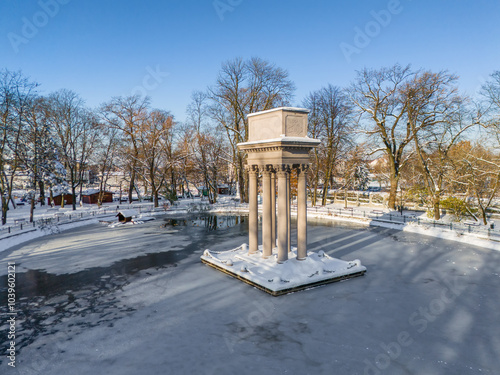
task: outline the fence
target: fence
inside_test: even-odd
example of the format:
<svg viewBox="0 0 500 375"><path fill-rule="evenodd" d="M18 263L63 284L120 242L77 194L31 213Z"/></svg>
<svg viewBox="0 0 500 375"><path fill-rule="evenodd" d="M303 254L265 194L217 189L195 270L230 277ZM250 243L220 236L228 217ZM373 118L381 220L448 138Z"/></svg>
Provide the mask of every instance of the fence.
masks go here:
<svg viewBox="0 0 500 375"><path fill-rule="evenodd" d="M204 202L190 203L180 206L176 203L169 209L165 206L154 208L152 204L140 205L120 205L115 208L107 206L97 210L81 211L71 211L64 213L56 213L50 216L38 219L34 222L30 223L24 219L19 219L14 224L0 227L0 237L7 234L16 233L32 230L34 228L73 222L92 217L102 217L117 213L120 209L133 209L141 213L148 213L162 211L180 213L212 213L245 214L249 208L236 201L225 201L214 206ZM500 228L481 225L477 223L469 222L460 223L444 222L420 218L415 215L402 214L395 212L387 212L375 209L370 211L357 209L350 207L344 208L310 207L307 212L320 216L328 217L335 216L375 221L396 224L412 223L429 227L440 228L465 233L474 233L500 240ZM292 205L292 213L296 213L297 205Z"/></svg>
<svg viewBox="0 0 500 375"><path fill-rule="evenodd" d="M412 214L401 214L394 211L390 212L374 209L370 211L356 209L351 207L345 208L330 208L319 206L321 207L308 207L308 213L313 213L319 216L329 217L336 216L348 218L352 218L403 225L409 223L416 225L428 227L437 228L464 233L474 233L484 235L491 239L500 241L500 228L482 225L478 223L470 222L457 223L455 222L446 222L424 219ZM192 205L186 212L197 212L201 213L205 212L220 213L230 213L239 214L247 212L248 207L234 202L227 202L223 204L219 204L215 207L211 207L208 203L204 204ZM296 214L297 210L297 206L293 203L291 207L291 212Z"/></svg>
<svg viewBox="0 0 500 375"><path fill-rule="evenodd" d="M10 234L21 233L24 231L30 231L37 228L61 224L66 224L94 217L103 217L115 214L119 211L125 209L132 209L137 210L140 214L143 213L163 211L167 208L164 207L154 208L152 204L146 205L117 205L116 207L106 206L96 210L75 211L61 212L57 212L52 215L48 213L32 222L25 218L15 219L13 224L0 226L0 237Z"/></svg>
<svg viewBox="0 0 500 375"><path fill-rule="evenodd" d="M404 224L411 223L428 227L439 228L448 230L452 230L463 233L474 233L484 235L490 238L500 240L500 229L495 226L485 226L475 222L445 222L426 219L423 219L414 215L401 214L396 212L386 212L378 210L367 211L365 210L357 210L353 208L335 208L313 207L308 209L308 212L317 214L320 216L333 216L346 217L397 224ZM296 206L292 206L292 212L296 210Z"/></svg>

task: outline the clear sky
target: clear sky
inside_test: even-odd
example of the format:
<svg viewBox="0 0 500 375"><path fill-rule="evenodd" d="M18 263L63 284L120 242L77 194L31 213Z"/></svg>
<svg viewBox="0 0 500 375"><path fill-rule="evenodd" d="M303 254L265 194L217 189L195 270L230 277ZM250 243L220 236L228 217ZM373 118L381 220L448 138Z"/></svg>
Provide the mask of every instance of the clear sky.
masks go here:
<svg viewBox="0 0 500 375"><path fill-rule="evenodd" d="M247 58L258 56L288 70L297 88L294 105L298 105L308 93L329 83L345 87L355 76L355 72L364 67L377 68L398 63L437 71L446 69L460 76L460 88L473 95L493 71L500 70L500 2L493 0L316 0L166 0L162 1L102 0L1 0L0 5L0 69L19 70L41 84L42 94L66 87L80 94L89 106L94 107L114 96L129 95L134 92L147 92L156 108L170 110L180 122L185 119L185 112L193 90L203 90L214 82L222 62L235 57Z"/></svg>

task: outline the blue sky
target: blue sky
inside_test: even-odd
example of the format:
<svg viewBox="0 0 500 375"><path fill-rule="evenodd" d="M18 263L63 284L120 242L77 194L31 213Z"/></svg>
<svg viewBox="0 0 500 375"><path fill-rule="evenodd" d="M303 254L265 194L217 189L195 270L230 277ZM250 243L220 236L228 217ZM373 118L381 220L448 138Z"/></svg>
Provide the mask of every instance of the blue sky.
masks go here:
<svg viewBox="0 0 500 375"><path fill-rule="evenodd" d="M170 110L180 122L185 119L185 111L193 90L203 90L214 82L222 62L235 57L260 57L288 70L297 88L294 104L299 104L308 93L330 83L344 87L353 80L356 71L364 67L377 68L398 63L437 71L446 69L460 76L460 89L473 95L490 73L500 69L500 2L488 0L465 1L453 0L354 0L305 1L287 0L167 0L163 1L59 0L24 1L2 0L0 4L0 68L19 70L41 84L42 94L66 87L78 93L92 108L114 96L128 95L134 92L147 92L156 108Z"/></svg>

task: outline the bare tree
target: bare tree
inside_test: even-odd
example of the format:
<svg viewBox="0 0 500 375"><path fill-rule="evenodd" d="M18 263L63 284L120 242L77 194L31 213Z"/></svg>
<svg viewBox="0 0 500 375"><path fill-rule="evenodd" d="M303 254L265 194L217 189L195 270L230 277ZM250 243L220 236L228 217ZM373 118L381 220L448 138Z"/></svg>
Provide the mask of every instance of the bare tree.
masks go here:
<svg viewBox="0 0 500 375"><path fill-rule="evenodd" d="M365 151L362 145L356 145L347 150L338 164L338 169L337 173L341 177L342 183L341 187L344 191L344 200L345 208L347 208L348 200L348 190L366 190L369 181L368 174L368 167L366 166L365 155Z"/></svg>
<svg viewBox="0 0 500 375"><path fill-rule="evenodd" d="M287 105L292 97L295 88L293 83L289 80L289 76L287 71L259 58L252 58L246 62L238 58L223 63L215 85L209 89L209 96L212 102L210 112L213 119L225 129L232 149L232 157L238 180L240 197L242 201L247 201L247 181L244 166L244 155L238 151L237 144L246 141L248 136L248 127L247 114L270 109L279 106Z"/></svg>
<svg viewBox="0 0 500 375"><path fill-rule="evenodd" d="M113 98L110 102L106 103L101 106L101 115L103 119L108 125L121 131L124 139L127 143L124 147L127 157L130 176L128 193L129 203L132 203L132 197L133 193L136 188L136 176L138 165L137 166L139 155L138 129L142 128L147 120L147 113L150 105L149 98L143 98L137 95L135 96Z"/></svg>
<svg viewBox="0 0 500 375"><path fill-rule="evenodd" d="M209 113L208 102L208 94L204 92L198 91L193 92L191 97L191 101L187 108L188 120L188 124L197 132L199 132L206 126L208 118Z"/></svg>
<svg viewBox="0 0 500 375"><path fill-rule="evenodd" d="M500 70L492 73L489 80L483 85L481 90L483 95L487 100L490 107L494 112L497 116L496 120L500 122Z"/></svg>
<svg viewBox="0 0 500 375"><path fill-rule="evenodd" d="M396 197L401 169L407 161L412 152L407 152L407 147L412 141L416 134L411 128L407 120L407 98L401 94L401 90L415 75L408 66L402 68L399 64L394 66L377 70L366 69L357 72L357 77L349 90L350 96L358 110L359 118L359 123L364 130L366 135L376 140L377 146L372 153L382 152L387 155L390 179L390 191L388 206L392 209L396 209Z"/></svg>
<svg viewBox="0 0 500 375"><path fill-rule="evenodd" d="M194 147L194 156L196 168L201 176L205 187L207 189L209 202L212 204L217 202L218 192L220 183L229 161L229 151L223 137L223 133L218 128L197 133L196 140Z"/></svg>
<svg viewBox="0 0 500 375"><path fill-rule="evenodd" d="M69 183L73 199L72 208L76 211L76 190L79 186L81 191L90 158L97 135L97 121L94 115L84 107L83 100L74 92L67 90L61 90L49 96L51 107L51 125L54 129L57 136L57 141L62 161L67 171L67 179Z"/></svg>
<svg viewBox="0 0 500 375"><path fill-rule="evenodd" d="M318 91L316 91L311 93L304 99L303 104L304 107L309 109L310 111L308 118L308 136L314 139L319 139L323 133L323 123L320 116L321 110L321 103ZM311 189L312 205L315 206L317 202L317 198L320 178L322 177L323 170L320 159L321 146L313 149L313 159L311 165L311 173L308 173L308 178L311 183Z"/></svg>
<svg viewBox="0 0 500 375"><path fill-rule="evenodd" d="M197 133L194 126L190 126L185 124L179 124L176 131L177 139L175 143L175 154L177 158L176 168L179 181L179 188L183 197L191 197L191 186L197 187L196 181L199 181L195 165L196 164L192 156L194 152L193 152L196 142Z"/></svg>
<svg viewBox="0 0 500 375"><path fill-rule="evenodd" d="M12 193L13 185L16 173L20 165L18 148L21 144L21 139L23 128L23 115L38 84L30 81L19 72L12 72L4 70L0 72L0 192L2 211L2 225L6 224L9 205L9 201L12 201Z"/></svg>
<svg viewBox="0 0 500 375"><path fill-rule="evenodd" d="M468 142L462 142L452 149L452 153L454 162L454 169L453 182L467 194L474 196L474 202L477 206L480 212L483 224L487 226L487 210L493 205L499 194L500 190L500 156L482 145L488 142L480 141L475 144ZM468 213L475 217L473 211Z"/></svg>
<svg viewBox="0 0 500 375"><path fill-rule="evenodd" d="M106 187L111 174L111 173L117 169L119 165L118 160L120 157L121 135L118 129L112 127L108 127L106 124L100 123L98 125L99 136L96 142L93 164L97 166L99 177L100 175L99 186L98 205L101 205L106 191Z"/></svg>
<svg viewBox="0 0 500 375"><path fill-rule="evenodd" d="M401 93L406 97L408 123L412 131L416 157L418 161L432 205L435 220L440 220L440 202L442 198L445 179L450 166L449 154L452 147L461 140L466 132L477 124L477 119L466 110L466 99L458 95L456 85L457 77L444 71L437 73L427 71L416 74L405 86Z"/></svg>
<svg viewBox="0 0 500 375"><path fill-rule="evenodd" d="M316 169L315 184L316 188L321 175L323 182L322 205L326 205L327 201L327 194L333 180L335 173L335 165L341 155L346 149L352 140L350 128L350 122L352 118L352 109L348 99L340 88L330 85L310 94L304 104L313 108L310 117L312 125L310 134L323 140L315 155L318 160L317 165L321 167ZM315 195L313 192L313 202L315 205Z"/></svg>
<svg viewBox="0 0 500 375"><path fill-rule="evenodd" d="M56 170L57 157L56 146L52 136L52 131L50 123L50 107L46 98L33 96L23 114L23 125L20 145L17 149L19 159L24 170L28 172L31 178L33 189L31 196L30 222L33 222L33 218L36 196L37 185L39 187L40 201L41 205L45 205L45 182L50 182L52 176Z"/></svg>
<svg viewBox="0 0 500 375"><path fill-rule="evenodd" d="M172 115L166 111L152 110L148 115L146 120L137 131L137 139L139 150L139 156L137 161L139 166L138 171L142 178L148 183L151 188L151 194L153 198L155 207L158 207L159 191L165 183L166 172L172 169L175 161L172 156L172 132L174 124L174 120Z"/></svg>

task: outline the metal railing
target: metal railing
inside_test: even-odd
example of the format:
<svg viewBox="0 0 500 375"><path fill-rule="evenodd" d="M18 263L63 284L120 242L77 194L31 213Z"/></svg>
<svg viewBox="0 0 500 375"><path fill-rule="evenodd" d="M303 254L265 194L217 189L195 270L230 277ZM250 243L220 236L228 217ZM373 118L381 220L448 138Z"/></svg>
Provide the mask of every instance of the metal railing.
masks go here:
<svg viewBox="0 0 500 375"><path fill-rule="evenodd" d="M103 217L114 214L123 209L136 209L140 214L157 212L174 213L229 213L246 214L248 206L235 201L224 201L214 206L206 202L190 202L180 205L176 203L170 206L161 205L155 209L152 204L129 204L113 206L105 206L95 210L57 212L51 215L47 214L31 223L24 218L17 219L13 224L4 225L0 227L0 239L8 234L21 233L25 231L31 231L35 228L69 223L88 219L92 217ZM424 219L411 214L402 214L393 211L389 212L375 209L369 211L356 209L351 207L345 208L337 208L317 206L308 208L308 212L327 217L334 216L367 220L397 224L404 224L411 223L422 226L445 229L462 233L475 233L500 239L500 227L485 226L478 223L468 222L457 223L453 222L446 222ZM292 203L291 212L296 213L297 205Z"/></svg>
<svg viewBox="0 0 500 375"><path fill-rule="evenodd" d="M401 214L393 211L387 212L375 209L371 211L361 210L357 210L354 208L338 208L316 207L309 207L308 212L316 213L323 216L335 216L355 218L397 224L403 224L412 223L416 225L435 228L439 228L462 233L473 233L485 235L489 237L496 236L500 236L500 227L490 225L488 226L483 225L478 222L446 222L420 218L415 215ZM292 212L296 210L296 206L292 205Z"/></svg>
<svg viewBox="0 0 500 375"><path fill-rule="evenodd" d="M19 234L25 231L31 231L34 229L53 225L66 224L83 220L86 220L93 217L103 217L115 214L121 210L126 209L132 209L137 210L139 214L152 212L165 211L166 207L161 206L155 209L152 204L142 204L140 205L130 204L112 206L103 206L99 209L91 210L82 210L62 212L56 212L53 214L48 213L43 215L43 217L35 217L34 222L29 222L29 218L18 218L14 220L14 223L10 223L0 227L0 238L7 236L10 234Z"/></svg>

